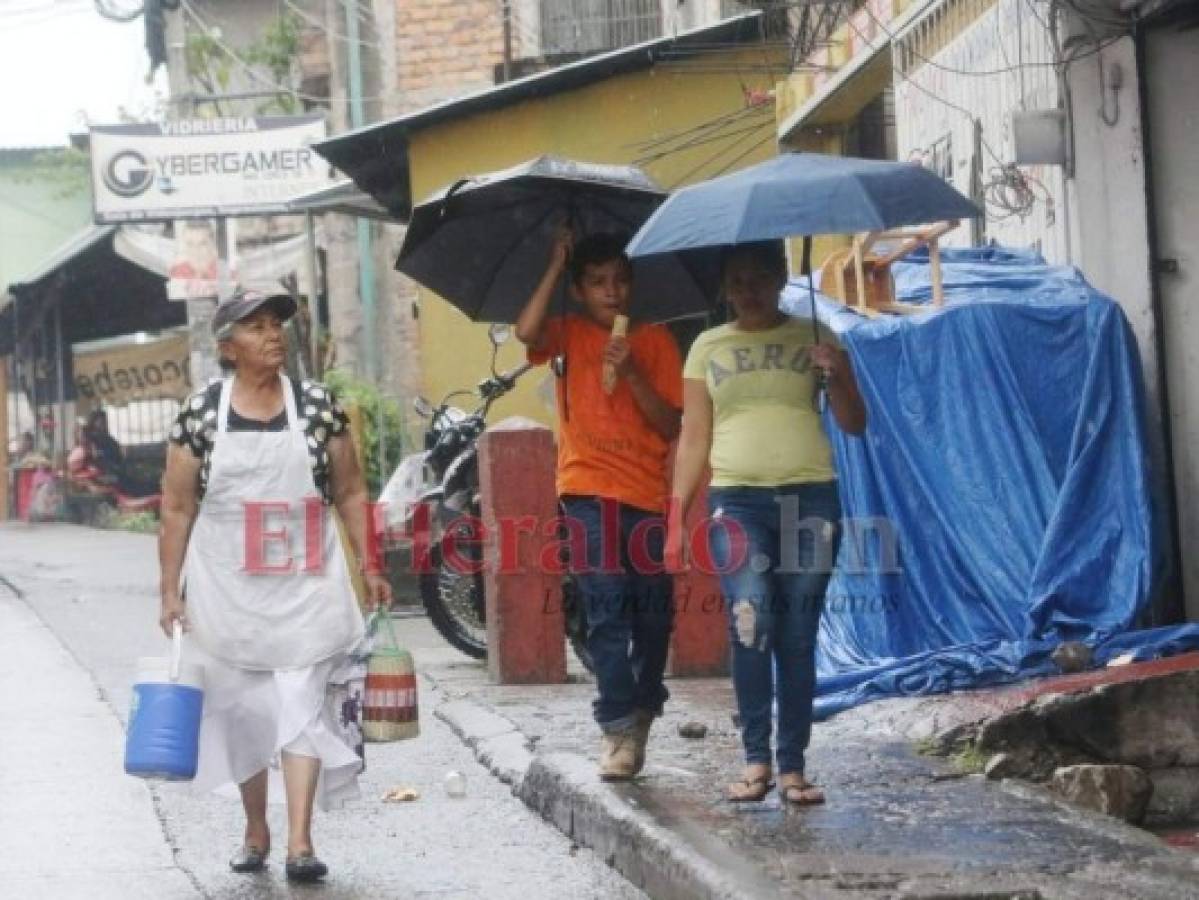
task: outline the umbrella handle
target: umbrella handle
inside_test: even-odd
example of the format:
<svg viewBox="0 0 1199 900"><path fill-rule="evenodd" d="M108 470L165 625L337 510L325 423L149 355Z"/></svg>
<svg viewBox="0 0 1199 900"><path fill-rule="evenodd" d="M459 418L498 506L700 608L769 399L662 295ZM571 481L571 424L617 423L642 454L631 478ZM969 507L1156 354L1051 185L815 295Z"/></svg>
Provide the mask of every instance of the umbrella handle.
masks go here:
<svg viewBox="0 0 1199 900"><path fill-rule="evenodd" d="M802 273L807 276L811 308L811 319L814 343L817 347L821 343L817 317L815 293L811 262L812 240L811 235L805 235L803 239L802 254ZM828 383L828 375L824 369L816 369L816 375L818 390L823 397L827 393Z"/></svg>
<svg viewBox="0 0 1199 900"><path fill-rule="evenodd" d="M456 193L473 180L470 178L462 178L452 184L446 192L439 213L439 219L444 219L448 213L448 208L450 200L454 197Z"/></svg>

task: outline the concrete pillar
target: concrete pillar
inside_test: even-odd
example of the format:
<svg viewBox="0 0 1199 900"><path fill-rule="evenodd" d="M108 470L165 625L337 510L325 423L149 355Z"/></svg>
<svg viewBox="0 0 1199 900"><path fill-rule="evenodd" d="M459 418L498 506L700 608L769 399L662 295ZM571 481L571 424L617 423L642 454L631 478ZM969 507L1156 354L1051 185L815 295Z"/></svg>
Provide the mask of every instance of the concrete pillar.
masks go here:
<svg viewBox="0 0 1199 900"><path fill-rule="evenodd" d="M557 684L566 681L565 626L561 596L562 576L543 565L544 553L558 545L552 524L558 515L555 487L556 451L552 431L528 419L510 418L489 429L479 441L479 464L484 540L497 551L489 555L485 576L485 592L489 675L499 684Z"/></svg>
<svg viewBox="0 0 1199 900"><path fill-rule="evenodd" d="M669 670L673 677L706 677L727 675L729 670L729 631L718 577L699 571L693 564L689 571L675 577L674 597L676 609ZM706 488L696 494L686 520L687 535L698 534L700 525L709 514Z"/></svg>

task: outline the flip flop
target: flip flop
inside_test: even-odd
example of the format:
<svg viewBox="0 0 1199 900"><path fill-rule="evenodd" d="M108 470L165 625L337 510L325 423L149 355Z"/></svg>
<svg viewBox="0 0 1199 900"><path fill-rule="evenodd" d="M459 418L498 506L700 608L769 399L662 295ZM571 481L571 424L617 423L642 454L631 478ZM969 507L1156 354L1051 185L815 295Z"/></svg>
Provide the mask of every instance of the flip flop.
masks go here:
<svg viewBox="0 0 1199 900"><path fill-rule="evenodd" d="M805 780L799 783L794 782L781 785L779 789L780 799L786 803L798 806L808 806L825 804L826 800L824 793L820 788Z"/></svg>
<svg viewBox="0 0 1199 900"><path fill-rule="evenodd" d="M730 802L738 803L745 802L761 802L775 786L770 775L765 775L755 778L742 778L729 786L730 790L726 792L726 799ZM742 787L750 790L745 793L733 794L732 789Z"/></svg>
<svg viewBox="0 0 1199 900"><path fill-rule="evenodd" d="M285 872L287 880L291 882L308 883L319 881L327 875L328 867L312 853L303 853L292 857L288 857L285 863Z"/></svg>
<svg viewBox="0 0 1199 900"><path fill-rule="evenodd" d="M269 852L269 846L265 848L260 848L248 845L243 845L230 861L230 869L236 873L254 873L264 870Z"/></svg>

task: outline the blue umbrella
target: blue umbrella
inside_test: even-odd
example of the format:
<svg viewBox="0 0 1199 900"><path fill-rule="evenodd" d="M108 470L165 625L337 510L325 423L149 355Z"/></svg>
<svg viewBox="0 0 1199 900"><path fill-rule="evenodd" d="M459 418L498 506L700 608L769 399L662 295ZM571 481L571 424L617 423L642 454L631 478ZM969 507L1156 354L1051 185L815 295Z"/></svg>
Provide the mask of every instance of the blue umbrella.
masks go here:
<svg viewBox="0 0 1199 900"><path fill-rule="evenodd" d="M980 209L941 178L916 164L801 153L786 153L755 166L682 189L662 204L641 228L628 246L629 255L645 263L674 259L686 269L710 305L717 296L721 252L727 247L741 243L805 236L804 271L810 274L810 238L814 235L865 232L980 216Z"/></svg>

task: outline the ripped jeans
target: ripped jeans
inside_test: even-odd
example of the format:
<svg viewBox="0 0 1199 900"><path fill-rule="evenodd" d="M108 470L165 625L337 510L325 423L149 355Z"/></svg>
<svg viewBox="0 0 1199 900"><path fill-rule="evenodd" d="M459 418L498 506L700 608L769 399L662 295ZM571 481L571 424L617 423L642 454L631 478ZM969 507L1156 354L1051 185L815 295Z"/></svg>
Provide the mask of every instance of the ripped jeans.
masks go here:
<svg viewBox="0 0 1199 900"><path fill-rule="evenodd" d="M771 487L712 487L708 493L712 522L708 539L713 562L721 573L721 589L730 620L734 688L739 709L746 763L771 765L772 703L778 697L777 772L804 773L804 756L809 742L815 682L815 649L819 620L841 537L841 509L835 481Z"/></svg>

